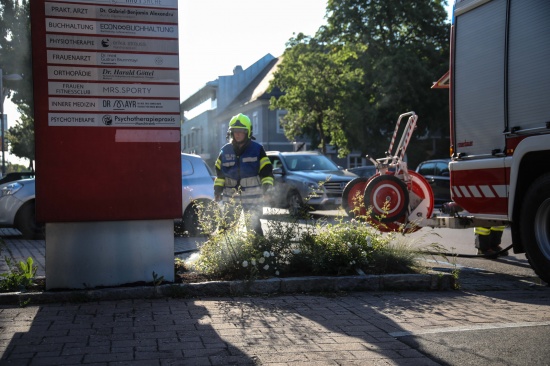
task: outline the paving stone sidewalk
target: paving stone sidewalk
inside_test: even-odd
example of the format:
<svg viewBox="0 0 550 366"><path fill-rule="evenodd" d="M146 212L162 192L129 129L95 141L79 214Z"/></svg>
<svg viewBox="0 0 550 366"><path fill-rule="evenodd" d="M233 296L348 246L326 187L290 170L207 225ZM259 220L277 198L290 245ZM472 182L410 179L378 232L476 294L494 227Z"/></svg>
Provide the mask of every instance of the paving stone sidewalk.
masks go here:
<svg viewBox="0 0 550 366"><path fill-rule="evenodd" d="M345 293L301 294L181 298L173 297L106 300L100 296L94 301L84 302L24 303L0 306L0 365L273 365L437 365L443 363L421 353L402 339L411 335L534 326L550 327L550 288L527 281L495 280L494 273L490 274L492 281L487 281L481 272L464 270L461 274L462 289L458 291L374 291ZM42 245L33 241L27 243L14 237L9 242L17 242L22 259L29 252L38 253ZM187 251L186 247L179 243L174 252ZM488 359L486 364L497 364L498 356Z"/></svg>
<svg viewBox="0 0 550 366"><path fill-rule="evenodd" d="M20 261L26 261L28 257L32 257L35 265L37 266L37 276L41 277L45 276L45 259L46 249L44 240L24 240L18 230L9 228L0 228L0 233L3 243L0 247L0 273L4 273L8 271L8 267L4 257L10 258L14 264ZM184 258L190 255L197 245L204 241L204 238L175 237L174 250L176 256Z"/></svg>
<svg viewBox="0 0 550 366"><path fill-rule="evenodd" d="M0 364L37 365L270 365L433 365L439 364L399 340L403 336L418 333L480 328L525 325L550 325L550 289L542 287L534 290L507 292L507 298L500 298L498 293L471 293L458 291L436 292L361 292L338 296L294 295L262 297L184 299L173 298L34 305L24 307L0 306Z"/></svg>

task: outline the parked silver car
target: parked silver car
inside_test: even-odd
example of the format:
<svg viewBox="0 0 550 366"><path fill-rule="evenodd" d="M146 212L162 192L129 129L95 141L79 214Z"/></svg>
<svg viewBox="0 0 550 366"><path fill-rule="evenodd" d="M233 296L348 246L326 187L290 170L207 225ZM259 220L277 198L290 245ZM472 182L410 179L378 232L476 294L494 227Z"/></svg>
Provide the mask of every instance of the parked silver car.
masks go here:
<svg viewBox="0 0 550 366"><path fill-rule="evenodd" d="M213 186L215 177L215 173L211 169L200 156L191 154L181 153L182 187L182 207L183 211L182 220L176 220L176 230L181 223L181 232L187 232L189 236L198 236L201 232L199 223L198 210L200 206L207 208L214 200L214 190Z"/></svg>
<svg viewBox="0 0 550 366"><path fill-rule="evenodd" d="M29 240L40 239L44 239L44 229L43 225L36 222L35 215L35 178L23 179L7 183L0 185L0 227L13 227L19 230L25 239Z"/></svg>
<svg viewBox="0 0 550 366"><path fill-rule="evenodd" d="M273 173L275 178L274 191L270 202L273 207L288 208L291 215L300 215L308 210L333 209L340 207L342 202L342 192L348 182L358 176L346 171L336 165L332 160L318 152L286 152L268 151L267 155L273 164Z"/></svg>
<svg viewBox="0 0 550 366"><path fill-rule="evenodd" d="M182 192L182 218L174 220L178 231L185 232L194 237L200 233L197 209L201 204L205 206L214 201L213 179L215 175L200 156L188 154L181 154ZM44 239L44 225L35 221L35 178L30 179L24 179L0 185L0 227L13 227L20 231L23 237L28 240Z"/></svg>

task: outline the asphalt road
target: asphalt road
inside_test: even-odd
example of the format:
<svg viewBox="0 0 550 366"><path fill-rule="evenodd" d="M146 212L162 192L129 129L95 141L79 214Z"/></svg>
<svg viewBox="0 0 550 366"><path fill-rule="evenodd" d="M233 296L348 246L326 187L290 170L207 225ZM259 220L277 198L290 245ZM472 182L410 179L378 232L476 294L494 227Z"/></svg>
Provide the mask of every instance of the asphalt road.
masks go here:
<svg viewBox="0 0 550 366"><path fill-rule="evenodd" d="M397 339L429 357L436 362L443 365L479 366L484 365L550 365L550 350L548 346L548 340L550 336L550 325L536 326L525 324L517 324L507 327L501 325L491 329L477 329L473 327L466 327L454 330L447 328L442 332L436 332L425 334L413 334L397 338Z"/></svg>
<svg viewBox="0 0 550 366"><path fill-rule="evenodd" d="M433 267L444 269L457 269L464 273L476 272L488 274L492 273L513 278L518 278L522 281L531 281L537 284L541 282L531 268L524 254L514 254L510 248L508 256L502 256L497 259L487 259L477 255L477 250L474 244L474 228L463 229L433 228L425 227L414 233L403 235L402 240L410 246L421 248L427 252L443 253L447 255L427 255L423 258ZM314 217L320 217L332 219L342 215L341 211L332 210L330 211L313 211ZM506 228L503 234L501 247L506 248L512 244L510 228Z"/></svg>
<svg viewBox="0 0 550 366"><path fill-rule="evenodd" d="M550 350L548 343L550 332L550 287L536 276L524 254L515 254L509 249L509 255L493 259L478 257L474 242L473 228L455 229L424 228L414 233L405 235L403 239L411 245L429 250L434 246L438 246L447 256L429 255L425 257L426 262L435 269L446 271L459 270L459 289L466 294L482 294L493 299L495 305L504 300L519 304L540 301L539 311L532 312L532 319L541 321L530 323L507 321L506 310L499 309L503 323L487 324L480 320L469 322L464 326L448 327L422 332L405 332L399 331L392 334L397 339L430 358L436 363L442 365L478 366L483 365L509 365L528 366L550 365ZM506 229L503 235L501 247L507 247L512 244L510 230ZM331 217L337 215L337 211L317 211L316 215ZM510 317L518 310L510 308ZM528 291L521 294L517 291Z"/></svg>

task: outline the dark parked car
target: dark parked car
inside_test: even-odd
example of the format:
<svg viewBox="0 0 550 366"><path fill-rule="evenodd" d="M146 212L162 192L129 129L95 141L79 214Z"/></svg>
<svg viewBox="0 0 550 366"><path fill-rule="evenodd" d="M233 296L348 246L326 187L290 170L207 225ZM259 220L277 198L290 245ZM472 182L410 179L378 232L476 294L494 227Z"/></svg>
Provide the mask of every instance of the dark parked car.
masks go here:
<svg viewBox="0 0 550 366"><path fill-rule="evenodd" d="M358 176L344 170L327 157L318 152L286 152L268 151L267 155L273 164L273 171L275 179L274 190L271 203L272 207L288 208L291 215L299 215L308 209L334 209L341 206L343 190L349 181Z"/></svg>
<svg viewBox="0 0 550 366"><path fill-rule="evenodd" d="M367 166L363 166L352 168L347 169L347 172L348 171L355 174L360 177L369 178L376 174L376 167L373 165L369 165Z"/></svg>
<svg viewBox="0 0 550 366"><path fill-rule="evenodd" d="M23 179L34 178L36 174L32 171L28 171L26 172L12 172L8 173L1 178L0 181L0 185L11 182Z"/></svg>
<svg viewBox="0 0 550 366"><path fill-rule="evenodd" d="M419 164L416 170L416 172L422 175L427 180L431 187L434 195L434 207L439 208L445 203L452 202L450 188L450 173L448 165L451 159L437 159L435 160L431 160L425 161Z"/></svg>

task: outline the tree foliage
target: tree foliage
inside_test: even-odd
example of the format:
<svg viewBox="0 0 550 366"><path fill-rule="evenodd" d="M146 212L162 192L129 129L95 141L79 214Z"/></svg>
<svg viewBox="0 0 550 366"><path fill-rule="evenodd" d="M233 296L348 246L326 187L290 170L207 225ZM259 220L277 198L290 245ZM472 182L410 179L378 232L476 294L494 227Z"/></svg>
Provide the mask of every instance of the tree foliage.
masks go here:
<svg viewBox="0 0 550 366"><path fill-rule="evenodd" d="M31 168L34 160L34 131L33 108L32 59L29 1L25 0L14 1L10 0L0 0L0 66L4 74L20 74L24 80L16 81L3 80L4 97L8 97L16 104L21 115L21 119L15 127L10 128L10 133L7 134L12 153L18 157L30 159Z"/></svg>
<svg viewBox="0 0 550 366"><path fill-rule="evenodd" d="M335 134L326 134L325 143L337 145L341 157L351 149L379 157L387 148L397 117L403 112L414 111L419 115L419 130L414 136L422 136L428 131L448 130L448 98L447 93L430 89L433 82L448 69L449 25L446 20L443 0L425 0L414 2L403 0L329 0L327 6L327 25L320 28L314 38L298 37L288 43L279 69L275 74L272 85L280 88L286 94L272 103L274 107L286 109L288 113L286 124L293 127L286 137L294 137L297 132L311 133L311 124L304 123L304 117L317 118L318 131L331 131ZM317 100L324 100L323 113L312 114L312 96Z"/></svg>
<svg viewBox="0 0 550 366"><path fill-rule="evenodd" d="M300 136L309 136L314 146L318 147L326 153L326 146L330 143L340 148L342 154L349 153L342 123L345 112L345 107L342 103L349 94L349 88L360 79L361 70L349 68L351 64L348 60L357 56L355 50L342 47L335 50L313 38L300 34L295 38L291 39L292 46L285 52L283 60L272 83L272 87L278 88L285 93L278 98L272 97L272 108L286 109L288 113L283 122L286 137L292 140Z"/></svg>
<svg viewBox="0 0 550 366"><path fill-rule="evenodd" d="M7 136L10 143L10 147L11 153L17 156L26 158L30 160L29 169L34 170L35 151L34 146L34 120L30 117L22 113L20 122L14 126L9 128Z"/></svg>

